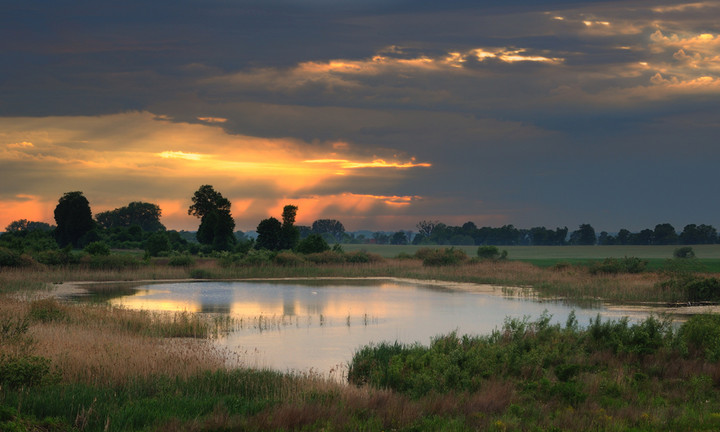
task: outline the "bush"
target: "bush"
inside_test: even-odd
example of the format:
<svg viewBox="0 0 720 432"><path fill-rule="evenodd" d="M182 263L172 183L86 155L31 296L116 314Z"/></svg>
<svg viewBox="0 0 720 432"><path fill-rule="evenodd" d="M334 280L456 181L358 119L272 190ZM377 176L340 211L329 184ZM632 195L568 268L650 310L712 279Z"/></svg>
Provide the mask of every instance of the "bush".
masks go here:
<svg viewBox="0 0 720 432"><path fill-rule="evenodd" d="M673 257L675 258L682 259L686 259L695 258L695 254L693 248L689 246L683 246L685 247L676 248L673 253Z"/></svg>
<svg viewBox="0 0 720 432"><path fill-rule="evenodd" d="M193 257L188 254L178 254L176 253L171 256L168 262L168 266L181 267L192 267L195 263Z"/></svg>
<svg viewBox="0 0 720 432"><path fill-rule="evenodd" d="M482 259L495 259L499 257L500 253L499 249L495 246L480 246L477 251L478 257Z"/></svg>
<svg viewBox="0 0 720 432"><path fill-rule="evenodd" d="M98 255L93 256L92 255L81 258L80 262L87 265L90 269L111 270L134 269L140 268L142 262L137 258L130 255L110 255L106 256Z"/></svg>
<svg viewBox="0 0 720 432"><path fill-rule="evenodd" d="M345 263L345 259L344 255L339 253L328 250L323 252L310 254L306 256L306 259L311 262L317 264L338 264Z"/></svg>
<svg viewBox="0 0 720 432"><path fill-rule="evenodd" d="M259 250L253 249L248 252L248 254L239 261L239 265L252 266L257 266L270 264L275 257L277 253L275 252L264 249Z"/></svg>
<svg viewBox="0 0 720 432"><path fill-rule="evenodd" d="M37 356L10 356L3 353L0 357L0 385L15 389L36 386L42 384L54 382L59 380L59 374L53 372L49 359Z"/></svg>
<svg viewBox="0 0 720 432"><path fill-rule="evenodd" d="M20 262L20 254L9 249L4 247L0 247L0 267L14 267L19 266Z"/></svg>
<svg viewBox="0 0 720 432"><path fill-rule="evenodd" d="M380 255L367 252L367 251L362 250L359 251L348 253L344 255L346 262L351 263L375 263L385 261Z"/></svg>
<svg viewBox="0 0 720 432"><path fill-rule="evenodd" d="M600 263L595 263L590 268L590 273L593 274L604 273L608 274L629 273L640 273L645 271L648 262L636 257L629 257L625 257L620 259L616 258L606 258Z"/></svg>
<svg viewBox="0 0 720 432"><path fill-rule="evenodd" d="M451 247L452 248L438 249L435 250L431 253L427 254L423 259L423 266L436 266L459 265L466 261L468 258L466 253L462 250L455 249Z"/></svg>
<svg viewBox="0 0 720 432"><path fill-rule="evenodd" d="M713 277L708 278L691 278L686 282L684 287L688 301L696 302L711 301L720 301L720 279Z"/></svg>
<svg viewBox="0 0 720 432"><path fill-rule="evenodd" d="M301 256L291 252L285 251L281 251L274 257L273 261L275 264L288 267L301 265L301 264L305 263L305 259Z"/></svg>
<svg viewBox="0 0 720 432"><path fill-rule="evenodd" d="M720 315L714 314L693 315L678 331L678 342L687 355L693 355L697 353L702 353L709 361L716 362L720 359Z"/></svg>
<svg viewBox="0 0 720 432"><path fill-rule="evenodd" d="M413 259L416 257L413 255L411 255L406 252L400 252L395 258L400 260L404 260Z"/></svg>
<svg viewBox="0 0 720 432"><path fill-rule="evenodd" d="M149 255L154 257L159 255L161 252L165 252L170 251L171 247L167 233L163 232L157 232L152 234L148 238L145 243L145 250Z"/></svg>
<svg viewBox="0 0 720 432"><path fill-rule="evenodd" d="M83 250L87 253L94 256L105 256L110 255L110 249L108 245L101 241L97 241L91 243L86 246Z"/></svg>

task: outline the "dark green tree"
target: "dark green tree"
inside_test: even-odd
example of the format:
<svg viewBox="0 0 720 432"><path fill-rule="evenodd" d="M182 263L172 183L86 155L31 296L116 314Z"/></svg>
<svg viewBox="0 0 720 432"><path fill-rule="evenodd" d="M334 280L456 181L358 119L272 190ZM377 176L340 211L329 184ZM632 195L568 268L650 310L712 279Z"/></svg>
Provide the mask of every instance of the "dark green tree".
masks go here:
<svg viewBox="0 0 720 432"><path fill-rule="evenodd" d="M570 237L570 243L574 245L595 245L597 240L594 228L589 224L580 224L579 229L573 232Z"/></svg>
<svg viewBox="0 0 720 432"><path fill-rule="evenodd" d="M408 244L408 238L407 234L403 231L396 231L392 236L390 240L390 243L394 245L404 245Z"/></svg>
<svg viewBox="0 0 720 432"><path fill-rule="evenodd" d="M89 203L80 191L66 192L60 199L54 211L54 218L57 226L55 232L56 240L61 247L71 244L76 248L80 246L80 239L87 233L93 229L95 225Z"/></svg>
<svg viewBox="0 0 720 432"><path fill-rule="evenodd" d="M256 229L257 234L258 234L255 245L256 249L265 249L273 251L280 249L282 230L282 225L278 219L271 217L261 221Z"/></svg>
<svg viewBox="0 0 720 432"><path fill-rule="evenodd" d="M296 248L300 240L300 230L294 225L296 218L298 207L294 205L286 205L283 210L282 219L283 219L281 229L280 249L285 249L292 250Z"/></svg>
<svg viewBox="0 0 720 432"><path fill-rule="evenodd" d="M160 222L161 210L159 206L155 204L142 202L132 202L127 206L119 208L109 211L98 213L95 218L100 226L107 229L118 227L129 227L133 225L138 225L145 231L152 232L165 230L164 225Z"/></svg>
<svg viewBox="0 0 720 432"><path fill-rule="evenodd" d="M44 231L52 231L54 227L44 222L29 221L25 219L22 219L11 222L5 229L5 232L21 232Z"/></svg>
<svg viewBox="0 0 720 432"><path fill-rule="evenodd" d="M332 219L320 219L313 222L312 227L312 231L313 233L322 235L328 233L338 242L342 240L345 229L342 223L336 220Z"/></svg>
<svg viewBox="0 0 720 432"><path fill-rule="evenodd" d="M165 252L169 251L171 247L170 242L168 236L166 232L155 232L149 236L145 243L145 250L148 255L153 256L158 256L161 252Z"/></svg>
<svg viewBox="0 0 720 432"><path fill-rule="evenodd" d="M235 224L230 212L231 205L230 201L225 198L210 185L203 185L195 193L192 199L193 204L188 208L188 214L201 218L201 223L197 233L197 240L202 244L209 245L218 250L228 250L232 248L236 241L234 234L234 230Z"/></svg>
<svg viewBox="0 0 720 432"><path fill-rule="evenodd" d="M622 245L626 245L630 244L631 235L632 235L629 230L623 228L619 230L616 240L617 244Z"/></svg>
<svg viewBox="0 0 720 432"><path fill-rule="evenodd" d="M678 235L672 225L667 223L656 225L653 234L653 244L660 245L668 245L677 244L679 239Z"/></svg>
<svg viewBox="0 0 720 432"><path fill-rule="evenodd" d="M712 244L717 243L718 239L717 230L712 225L708 225L700 224L702 225L689 224L684 227L683 232L679 235L681 244Z"/></svg>
<svg viewBox="0 0 720 432"><path fill-rule="evenodd" d="M330 246L328 244L322 236L318 234L311 234L300 242L297 247L297 251L304 254L318 253L330 250Z"/></svg>

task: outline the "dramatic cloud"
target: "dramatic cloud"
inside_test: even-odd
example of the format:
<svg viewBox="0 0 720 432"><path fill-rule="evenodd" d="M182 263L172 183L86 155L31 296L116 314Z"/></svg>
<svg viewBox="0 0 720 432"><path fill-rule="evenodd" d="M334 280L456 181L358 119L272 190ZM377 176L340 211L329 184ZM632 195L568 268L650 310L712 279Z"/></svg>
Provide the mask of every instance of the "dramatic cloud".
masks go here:
<svg viewBox="0 0 720 432"><path fill-rule="evenodd" d="M281 213L283 204L296 203L303 224L322 217L339 219L352 229L412 229L419 219L440 219L446 223L511 224L524 227L593 224L597 229L644 228L660 223L713 223L720 206L707 195L720 151L715 144L720 113L720 1L481 2L473 1L263 1L129 1L115 7L89 2L23 2L6 6L0 20L0 228L19 218L52 221L52 208L64 191L84 190L96 213L142 199L160 204L168 227L194 229L198 222L186 215L189 198L199 185L211 184L233 201L233 213L241 230L254 229L260 219Z"/></svg>

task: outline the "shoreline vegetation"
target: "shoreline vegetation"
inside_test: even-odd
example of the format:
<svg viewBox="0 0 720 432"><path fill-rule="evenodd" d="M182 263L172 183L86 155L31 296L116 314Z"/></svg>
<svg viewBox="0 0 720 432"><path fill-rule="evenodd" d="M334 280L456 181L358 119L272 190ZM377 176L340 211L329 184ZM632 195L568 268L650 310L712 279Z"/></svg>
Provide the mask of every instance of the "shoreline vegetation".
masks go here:
<svg viewBox="0 0 720 432"><path fill-rule="evenodd" d="M554 256L552 266L505 259L463 258L453 247L389 259L368 251L326 252L314 257L281 252L249 262L229 254L186 260L184 265L171 265L172 257L144 260L140 258L86 257L73 264L55 266L33 263L21 267L0 267L0 429L21 431L220 430L714 430L720 428L720 322L719 315L699 313L677 327L661 316L638 323L596 320L586 325L569 319L565 325L551 325L546 315L535 320L508 320L490 335L438 335L429 346L384 343L358 348L349 366L349 384L342 384L315 373L285 373L227 366L238 361L236 354L219 350L209 342L227 324L189 313L157 313L128 310L101 304L70 304L58 300L56 294L78 286L98 287L97 282L298 278L394 278L441 284L457 290L483 286L529 287L540 297L631 304L665 305L689 313L701 308L675 305L717 303L714 266L695 260L664 259L659 269L635 268L645 262L617 256L577 263Z"/></svg>

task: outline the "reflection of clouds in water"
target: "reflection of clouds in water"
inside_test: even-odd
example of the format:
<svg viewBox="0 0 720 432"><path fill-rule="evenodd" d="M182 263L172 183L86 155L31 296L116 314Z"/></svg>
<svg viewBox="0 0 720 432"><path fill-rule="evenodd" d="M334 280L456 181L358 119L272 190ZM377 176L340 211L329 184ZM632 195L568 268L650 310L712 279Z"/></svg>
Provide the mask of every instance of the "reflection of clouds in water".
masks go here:
<svg viewBox="0 0 720 432"><path fill-rule="evenodd" d="M307 371L311 369L325 373L349 361L356 350L364 345L385 341L392 342L428 344L433 337L455 331L461 334L487 334L501 327L507 318L535 319L545 311L551 315L554 323L564 324L570 311L575 310L579 324L585 325L600 312L605 317L617 319L629 314L631 321L644 318L649 312L609 310L603 307L582 308L557 301L540 302L530 297L507 297L499 290L495 294L486 292L452 291L426 285L377 281L373 284L363 283L356 287L350 282L314 282L310 284L262 282L207 282L160 284L142 287L135 295L116 300L127 307L155 310L193 311L228 314L235 319L236 324L233 332L216 340L217 344L243 356L243 365Z"/></svg>

